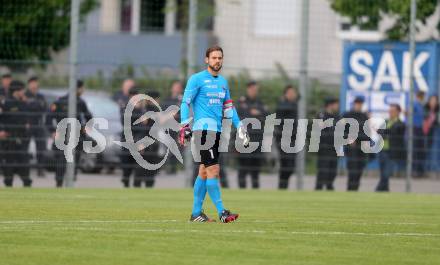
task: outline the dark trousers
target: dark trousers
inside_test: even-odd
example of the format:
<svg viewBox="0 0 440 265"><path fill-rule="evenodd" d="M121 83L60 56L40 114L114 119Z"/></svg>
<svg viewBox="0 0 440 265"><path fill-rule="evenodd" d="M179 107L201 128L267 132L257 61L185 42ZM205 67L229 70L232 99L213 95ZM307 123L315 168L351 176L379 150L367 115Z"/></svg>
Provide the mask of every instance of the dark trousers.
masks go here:
<svg viewBox="0 0 440 265"><path fill-rule="evenodd" d="M121 181L123 182L125 188L130 186L130 177L136 167L136 162L128 150L124 148L121 151L120 159L121 163L122 171L122 177Z"/></svg>
<svg viewBox="0 0 440 265"><path fill-rule="evenodd" d="M146 188L152 188L155 183L155 177L159 170L152 170L146 169L137 164L135 160L132 158L134 162L134 177L133 186L139 188L144 183ZM161 159L158 154L158 145L150 146L152 148L147 148L142 151L143 152L142 156L144 160L152 164L159 164Z"/></svg>
<svg viewBox="0 0 440 265"><path fill-rule="evenodd" d="M348 147L347 150L347 165L348 177L347 190L352 191L356 191L359 189L360 183L361 178L365 167L366 165L366 154L362 152L361 148L359 147Z"/></svg>
<svg viewBox="0 0 440 265"><path fill-rule="evenodd" d="M166 167L166 172L169 174L176 174L178 168L179 162L176 156L172 155L170 155L167 157L167 161L165 165ZM174 139L178 139L178 133L174 131L170 131L169 133L172 138ZM179 144L179 150L182 154L183 149Z"/></svg>
<svg viewBox="0 0 440 265"><path fill-rule="evenodd" d="M137 165L135 169L134 170L134 177L133 186L137 188L143 187L142 186L143 182L147 188L151 188L154 186L155 182L155 177L157 174L157 170L148 170L141 167Z"/></svg>
<svg viewBox="0 0 440 265"><path fill-rule="evenodd" d="M64 151L58 149L54 144L52 148L55 154L55 175L56 187L62 187L63 185L64 180L66 172L67 162L64 152ZM78 162L80 157L80 153L79 149L75 148L73 152L74 152L75 169L74 174L74 180L76 180L77 173L78 169ZM78 144L78 146L82 146L82 144Z"/></svg>
<svg viewBox="0 0 440 265"><path fill-rule="evenodd" d="M296 154L291 153L286 153L282 151L280 151L280 159L279 180L279 189L286 189L288 188L289 180L290 176L294 173L296 164Z"/></svg>
<svg viewBox="0 0 440 265"><path fill-rule="evenodd" d="M329 190L334 190L333 183L336 177L337 173L337 157L336 152L321 152L323 153L318 153L317 168L318 169L315 189L318 190L326 189Z"/></svg>
<svg viewBox="0 0 440 265"><path fill-rule="evenodd" d="M238 180L239 188L243 189L246 188L246 178L248 174L251 176L251 183L253 189L258 189L260 185L259 180L259 176L261 168L263 161L262 155L259 151L258 153L244 154L239 154L238 161Z"/></svg>
<svg viewBox="0 0 440 265"><path fill-rule="evenodd" d="M32 183L29 175L30 171L28 148L28 141L16 138L9 138L2 142L3 152L3 164L4 184L8 187L12 187L13 183L13 179L15 174L19 175L25 187L30 187Z"/></svg>
<svg viewBox="0 0 440 265"><path fill-rule="evenodd" d="M37 165L40 169L44 167L44 156L47 150L47 142L46 133L44 129L44 128L39 125L33 125L37 127L35 127L31 128L30 132L30 136L34 138L36 146L36 153Z"/></svg>
<svg viewBox="0 0 440 265"><path fill-rule="evenodd" d="M427 148L425 146L425 137L423 131L423 129L419 127L414 127L414 139L413 160L414 158L413 165L413 170L415 175L418 176L422 176L425 172L426 152Z"/></svg>
<svg viewBox="0 0 440 265"><path fill-rule="evenodd" d="M403 170L405 166L405 161L401 160L397 160L391 159L389 152L389 151L385 150L382 150L379 154L380 177L380 178L379 182L376 188L376 191L389 191L389 180L392 175L398 170Z"/></svg>

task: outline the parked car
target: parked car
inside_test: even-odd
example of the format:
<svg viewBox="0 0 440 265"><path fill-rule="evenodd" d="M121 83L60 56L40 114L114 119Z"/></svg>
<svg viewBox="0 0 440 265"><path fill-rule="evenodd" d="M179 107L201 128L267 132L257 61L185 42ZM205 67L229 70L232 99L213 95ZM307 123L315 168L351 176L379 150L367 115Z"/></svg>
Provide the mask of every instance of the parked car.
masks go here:
<svg viewBox="0 0 440 265"><path fill-rule="evenodd" d="M109 94L104 92L86 91L82 96L94 118L105 118L108 122L108 129L100 129L95 127L106 139L106 146L103 152L95 154L84 152L82 147L78 148L81 152L78 166L81 171L87 173L99 173L105 168L112 170L120 164L120 153L121 147L113 142L118 140L119 142L122 130L122 125L120 119L120 114L119 105L111 99ZM57 90L41 89L40 91L46 98L49 106L60 97L66 94L68 90ZM53 155L51 148L54 140L48 137L47 146L48 146L47 159L50 160ZM35 155L35 147L34 143L31 143L30 153ZM53 170L52 168L48 168L48 170ZM88 132L89 136L92 132Z"/></svg>

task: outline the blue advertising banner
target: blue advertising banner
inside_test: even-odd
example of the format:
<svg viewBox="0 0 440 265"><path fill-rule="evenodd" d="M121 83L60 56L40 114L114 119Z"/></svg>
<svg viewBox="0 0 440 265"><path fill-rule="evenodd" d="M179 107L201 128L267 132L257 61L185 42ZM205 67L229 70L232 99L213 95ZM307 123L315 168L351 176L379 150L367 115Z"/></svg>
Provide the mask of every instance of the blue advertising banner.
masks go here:
<svg viewBox="0 0 440 265"><path fill-rule="evenodd" d="M404 113L408 108L409 99L408 94L410 86L410 56L408 43L394 42L370 43L346 42L344 47L342 84L340 96L341 112L350 110L355 97L362 96L365 100L364 109L374 117L388 118L388 109L390 104L395 103L399 104L403 111L402 116L405 120ZM440 42L431 42L417 43L414 63L415 91L424 91L428 97L435 94L439 95L440 85L439 81L440 71ZM427 150L426 169L430 171L440 171L440 126L435 131L431 150Z"/></svg>
<svg viewBox="0 0 440 265"><path fill-rule="evenodd" d="M349 110L355 97L360 96L364 96L366 101L366 109L374 116L386 117L389 104L394 103L400 104L403 110L407 110L408 100L408 93L410 85L410 58L409 47L407 43L394 42L374 43L365 43L345 42L343 65L343 76L341 94L341 107L342 111ZM421 90L427 93L427 95L437 94L439 89L439 80L440 46L439 42L427 42L425 43L418 43L416 47L415 66L415 91Z"/></svg>

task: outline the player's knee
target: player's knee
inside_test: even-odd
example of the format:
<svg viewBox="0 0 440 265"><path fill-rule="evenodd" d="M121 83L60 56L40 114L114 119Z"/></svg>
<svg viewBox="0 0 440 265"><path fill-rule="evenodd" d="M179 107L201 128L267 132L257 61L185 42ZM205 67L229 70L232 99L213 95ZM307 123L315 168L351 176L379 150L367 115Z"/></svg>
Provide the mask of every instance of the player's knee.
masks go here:
<svg viewBox="0 0 440 265"><path fill-rule="evenodd" d="M207 179L207 173L205 168L204 165L200 165L199 168L199 176L203 179Z"/></svg>
<svg viewBox="0 0 440 265"><path fill-rule="evenodd" d="M214 164L216 165L212 165L208 167L206 167L207 174L207 178L215 178L219 177L220 168L218 164Z"/></svg>
<svg viewBox="0 0 440 265"><path fill-rule="evenodd" d="M208 175L206 171L205 171L201 174L198 175L204 180L206 180L208 177Z"/></svg>

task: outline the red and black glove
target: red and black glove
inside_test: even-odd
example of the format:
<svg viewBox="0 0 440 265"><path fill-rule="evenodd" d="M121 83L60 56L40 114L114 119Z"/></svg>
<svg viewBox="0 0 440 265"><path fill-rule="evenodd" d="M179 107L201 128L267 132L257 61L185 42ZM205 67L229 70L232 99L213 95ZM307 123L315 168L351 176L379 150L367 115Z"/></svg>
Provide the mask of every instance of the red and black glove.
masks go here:
<svg viewBox="0 0 440 265"><path fill-rule="evenodd" d="M190 124L185 124L187 125L182 126L179 131L179 144L183 146L185 146L190 140L192 136L192 131L189 125Z"/></svg>

